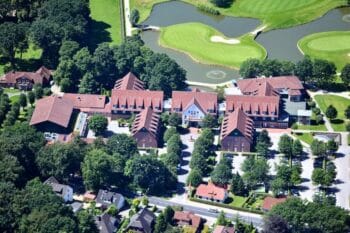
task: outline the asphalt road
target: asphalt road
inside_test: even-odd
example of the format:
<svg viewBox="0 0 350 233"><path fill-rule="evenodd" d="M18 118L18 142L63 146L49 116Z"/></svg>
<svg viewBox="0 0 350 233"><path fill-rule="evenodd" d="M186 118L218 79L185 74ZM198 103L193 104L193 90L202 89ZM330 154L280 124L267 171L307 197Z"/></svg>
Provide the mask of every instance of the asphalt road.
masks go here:
<svg viewBox="0 0 350 233"><path fill-rule="evenodd" d="M163 207L170 206L182 206L184 211L190 211L196 214L203 216L211 217L215 218L219 216L219 212L215 212L209 211L209 209L202 208L194 206L180 204L168 201L161 198L155 197L149 197L149 201L151 204ZM262 216L261 218L246 216L239 215L240 220L241 220L249 224L251 223L256 227L260 229L262 228L263 224L263 220ZM238 216L235 214L225 213L225 216L230 219L234 219ZM216 209L214 205L212 209Z"/></svg>

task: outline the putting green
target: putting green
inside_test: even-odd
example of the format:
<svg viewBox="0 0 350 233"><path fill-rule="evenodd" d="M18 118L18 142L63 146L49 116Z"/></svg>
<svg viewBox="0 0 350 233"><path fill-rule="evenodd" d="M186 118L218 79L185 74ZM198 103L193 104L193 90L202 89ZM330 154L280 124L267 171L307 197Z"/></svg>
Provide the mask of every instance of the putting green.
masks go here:
<svg viewBox="0 0 350 233"><path fill-rule="evenodd" d="M211 39L214 36L222 37L224 41L230 41L229 39L225 38L223 34L208 26L200 23L187 23L183 24L179 24L166 27L161 29L160 45L166 47L174 49L187 54L200 63L225 66L238 69L242 62L250 58L264 59L267 54L265 49L255 41L253 37L249 35L245 35L236 39L240 41L235 44L230 44L222 42L212 42Z"/></svg>
<svg viewBox="0 0 350 233"><path fill-rule="evenodd" d="M331 61L335 63L338 69L341 69L346 63L350 63L350 31L334 31L330 32L325 32L312 34L305 37L301 39L298 43L298 47L303 53L308 55L313 58L324 59Z"/></svg>

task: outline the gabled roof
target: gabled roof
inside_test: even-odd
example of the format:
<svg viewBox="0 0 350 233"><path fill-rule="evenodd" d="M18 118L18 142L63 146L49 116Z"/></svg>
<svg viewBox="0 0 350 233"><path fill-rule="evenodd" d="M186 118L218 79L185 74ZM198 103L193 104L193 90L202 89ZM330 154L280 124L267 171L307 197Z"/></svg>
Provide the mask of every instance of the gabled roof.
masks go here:
<svg viewBox="0 0 350 233"><path fill-rule="evenodd" d="M143 232L146 233L151 233L152 231L152 224L154 221L156 217L153 212L149 211L147 208L143 208L136 214L131 217L130 222L127 228L132 227L140 229L143 229Z"/></svg>
<svg viewBox="0 0 350 233"><path fill-rule="evenodd" d="M52 72L45 67L43 66L40 68L35 72L29 72L15 71L11 71L7 73L0 78L0 82L3 83L8 83L15 84L18 78L26 78L30 80L35 84L41 84L45 81L49 81L49 79L52 75Z"/></svg>
<svg viewBox="0 0 350 233"><path fill-rule="evenodd" d="M143 129L146 129L152 136L156 138L158 133L160 116L156 113L150 108L145 108L147 109L142 110L136 117L133 123L132 130L131 128L131 133L134 135L138 132Z"/></svg>
<svg viewBox="0 0 350 233"><path fill-rule="evenodd" d="M121 194L100 189L98 193L95 201L97 202L95 203L99 203L103 205L108 205L115 204L117 207L118 205L118 204L123 197Z"/></svg>
<svg viewBox="0 0 350 233"><path fill-rule="evenodd" d="M117 108L115 109L120 109L132 111L140 111L150 106L155 112L161 112L163 108L163 100L164 96L163 91L136 90L124 90L112 89L112 95L111 99L112 109Z"/></svg>
<svg viewBox="0 0 350 233"><path fill-rule="evenodd" d="M114 217L113 217L106 213L101 214L103 215L97 216L95 218L95 222L98 228L100 233L115 233L117 229L117 225L119 224L118 220Z"/></svg>
<svg viewBox="0 0 350 233"><path fill-rule="evenodd" d="M243 79L237 81L237 84L240 90L244 93L251 93L251 95L270 96L272 96L276 94L276 90L280 89L295 90L300 90L304 89L302 84L298 78L299 77L293 76L278 76L280 77L262 78Z"/></svg>
<svg viewBox="0 0 350 233"><path fill-rule="evenodd" d="M193 89L191 92L187 91L173 91L172 94L172 109L180 109L180 111L184 111L185 110L193 104L197 104L195 105L200 108L204 113L208 113L208 110L213 110L215 113L217 110L217 94L212 92L201 92L197 89Z"/></svg>
<svg viewBox="0 0 350 233"><path fill-rule="evenodd" d="M213 233L235 233L235 231L234 227L230 227L217 225L214 230Z"/></svg>
<svg viewBox="0 0 350 233"><path fill-rule="evenodd" d="M48 96L50 97L45 97L37 101L30 123L30 125L34 125L45 122L49 122L54 123L65 128L68 127L73 110L73 102L67 99L61 97L55 96Z"/></svg>
<svg viewBox="0 0 350 233"><path fill-rule="evenodd" d="M189 225L198 229L201 223L201 217L200 217L196 215L192 212L188 211L175 211L174 216L174 220L185 222L189 222L190 223Z"/></svg>
<svg viewBox="0 0 350 233"><path fill-rule="evenodd" d="M64 197L69 190L72 189L69 185L60 184L57 180L57 179L53 177L49 177L44 183L45 184L51 186L54 192L62 197Z"/></svg>
<svg viewBox="0 0 350 233"><path fill-rule="evenodd" d="M233 112L226 115L222 123L221 132L221 140L222 140L236 129L241 132L241 134L245 136L248 140L252 142L253 138L253 130L254 132L253 124L254 126L253 120L244 113L241 109L238 109Z"/></svg>
<svg viewBox="0 0 350 233"><path fill-rule="evenodd" d="M81 94L69 93L65 93L63 96L64 99L68 99L73 102L74 106L74 108L78 109L87 108L98 108L102 109L105 107L106 101L106 96L102 95L90 94Z"/></svg>
<svg viewBox="0 0 350 233"><path fill-rule="evenodd" d="M122 78L116 81L114 88L114 89L125 90L144 90L144 83L136 77L133 73L130 72Z"/></svg>
<svg viewBox="0 0 350 233"><path fill-rule="evenodd" d="M237 109L241 109L249 115L259 116L266 117L274 117L278 116L279 112L279 108L280 96L262 96L240 95L230 95L226 97L226 111L231 112ZM265 111L268 114L264 114Z"/></svg>
<svg viewBox="0 0 350 233"><path fill-rule="evenodd" d="M265 210L271 210L272 207L278 204L285 202L287 199L286 197L278 198L276 198L268 196L268 197L265 198L262 205L262 209Z"/></svg>
<svg viewBox="0 0 350 233"><path fill-rule="evenodd" d="M205 197L210 199L221 200L223 201L225 199L227 191L224 188L216 186L216 185L212 183L207 183L209 184L201 184L197 187L196 191L196 195L198 196Z"/></svg>

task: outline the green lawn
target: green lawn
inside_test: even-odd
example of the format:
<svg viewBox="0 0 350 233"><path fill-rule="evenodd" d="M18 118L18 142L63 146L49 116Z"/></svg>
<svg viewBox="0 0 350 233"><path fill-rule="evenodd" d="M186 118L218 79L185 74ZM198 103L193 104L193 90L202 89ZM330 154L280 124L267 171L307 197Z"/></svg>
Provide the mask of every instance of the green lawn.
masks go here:
<svg viewBox="0 0 350 233"><path fill-rule="evenodd" d="M9 98L11 103L12 104L19 101L19 99L20 95L17 95L13 96Z"/></svg>
<svg viewBox="0 0 350 233"><path fill-rule="evenodd" d="M184 24L179 24L166 27L161 29L160 45L183 52L191 56L195 60L201 63L217 65L221 65L233 68L239 68L242 62L249 58L253 58L264 59L267 54L265 49L260 45L250 36L245 36L239 37L240 43L236 44L232 44L212 42L210 40L213 35L225 37L223 34L208 26L200 23L186 23Z"/></svg>
<svg viewBox="0 0 350 233"><path fill-rule="evenodd" d="M300 140L310 145L312 143L313 139L313 137L311 133L295 133L294 135Z"/></svg>
<svg viewBox="0 0 350 233"><path fill-rule="evenodd" d="M232 201L228 204L234 207L242 207L245 202L246 202L247 198L248 197L238 196L233 195L229 197L232 198Z"/></svg>
<svg viewBox="0 0 350 233"><path fill-rule="evenodd" d="M301 24L306 23L320 17L330 10L337 7L342 6L347 4L347 0L237 0L228 8L217 8L212 5L209 0L182 0L194 5L203 4L213 7L219 10L222 14L232 16L238 16L256 18L262 20L265 25L268 25L268 29L281 28L289 27ZM150 13L154 4L167 1L168 0L131 0L131 8L137 8L141 14L141 21L146 19Z"/></svg>
<svg viewBox="0 0 350 233"><path fill-rule="evenodd" d="M350 63L350 31L333 31L331 32L325 32L312 34L305 37L301 39L298 43L299 48L301 49L303 53L308 55L314 58L325 59L334 62L340 71L346 63Z"/></svg>
<svg viewBox="0 0 350 233"><path fill-rule="evenodd" d="M91 16L93 20L92 27L93 32L91 36L92 43L97 44L103 42L110 42L113 44L120 44L122 41L122 32L121 28L122 26L120 10L120 5L119 0L90 0L89 3L90 4Z"/></svg>
<svg viewBox="0 0 350 233"><path fill-rule="evenodd" d="M317 124L315 119L316 117L314 113L312 113L310 125L308 125L298 124L298 129L303 130L308 130L323 131L327 131L327 129L325 125L323 124L325 123Z"/></svg>
<svg viewBox="0 0 350 233"><path fill-rule="evenodd" d="M350 99L344 98L339 96L331 95L316 95L315 98L323 113L325 113L327 108L329 105L333 105L337 110L338 114L336 119L331 122L332 126L332 128L336 131L345 131L345 119L344 112L346 108L350 105Z"/></svg>

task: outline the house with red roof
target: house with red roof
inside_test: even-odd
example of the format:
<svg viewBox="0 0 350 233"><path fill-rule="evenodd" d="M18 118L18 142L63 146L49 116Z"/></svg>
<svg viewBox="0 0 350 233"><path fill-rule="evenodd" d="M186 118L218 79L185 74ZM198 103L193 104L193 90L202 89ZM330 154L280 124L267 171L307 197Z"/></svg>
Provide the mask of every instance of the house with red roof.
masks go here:
<svg viewBox="0 0 350 233"><path fill-rule="evenodd" d="M73 102L73 106L75 110L76 109L89 115L97 114L101 114L107 116L109 116L111 111L109 102L107 97L103 95L89 94L64 93L62 97L69 100Z"/></svg>
<svg viewBox="0 0 350 233"><path fill-rule="evenodd" d="M159 133L159 131L160 115L155 112L150 108L145 108L147 109L142 110L136 117L133 123L131 130L132 137L136 140L138 147L147 148L154 148L158 147Z"/></svg>
<svg viewBox="0 0 350 233"><path fill-rule="evenodd" d="M230 227L218 225L214 228L213 233L235 233L235 229L234 227Z"/></svg>
<svg viewBox="0 0 350 233"><path fill-rule="evenodd" d="M10 87L17 88L21 90L30 90L33 88L34 84L39 84L43 86L48 85L49 85L50 82L52 78L52 71L43 66L40 68L35 72L10 71L1 77L0 78L0 86L5 87Z"/></svg>
<svg viewBox="0 0 350 233"><path fill-rule="evenodd" d="M254 131L254 123L252 119L244 113L242 109L237 109L237 110L225 116L222 123L220 136L221 142L221 149L224 151L245 152L249 152L253 143Z"/></svg>
<svg viewBox="0 0 350 233"><path fill-rule="evenodd" d="M192 212L188 211L175 211L173 218L174 221L177 225L182 226L187 226L192 228L193 230L193 232L200 232L200 229L201 231L203 221L201 217L196 215Z"/></svg>
<svg viewBox="0 0 350 233"><path fill-rule="evenodd" d="M193 89L192 91L173 91L172 94L171 113L181 114L182 120L182 125L191 125L195 126L200 125L204 117L209 114L216 117L218 109L218 103L217 94L212 92L202 92L197 89Z"/></svg>
<svg viewBox="0 0 350 233"><path fill-rule="evenodd" d="M144 82L143 82L136 77L133 73L130 72L122 78L116 81L114 88L114 89L123 90L144 90Z"/></svg>
<svg viewBox="0 0 350 233"><path fill-rule="evenodd" d="M215 185L216 184L210 183L206 184L201 184L197 187L195 195L195 197L201 199L216 202L224 203L225 201L228 197L228 193L226 189Z"/></svg>
<svg viewBox="0 0 350 233"><path fill-rule="evenodd" d="M286 201L288 199L285 197L281 197L277 198L269 196L267 197L263 200L262 209L264 211L269 211L271 210L273 206L277 205Z"/></svg>

